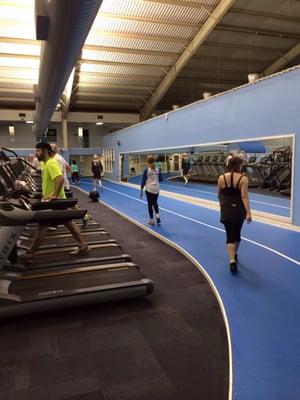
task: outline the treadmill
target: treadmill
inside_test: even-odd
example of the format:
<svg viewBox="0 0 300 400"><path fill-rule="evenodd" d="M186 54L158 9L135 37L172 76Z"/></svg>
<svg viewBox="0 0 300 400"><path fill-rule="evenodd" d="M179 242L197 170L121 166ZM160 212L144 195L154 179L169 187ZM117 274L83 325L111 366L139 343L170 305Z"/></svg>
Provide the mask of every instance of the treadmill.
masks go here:
<svg viewBox="0 0 300 400"><path fill-rule="evenodd" d="M105 231L97 222L93 221L89 221L87 226L85 227L82 226L82 222L83 221L79 220L78 221L74 220L74 221L77 225L81 226L81 233L86 232L98 232L100 231L105 232ZM69 233L69 230L64 226L66 225L58 225L55 231L51 231L51 230L47 231L47 237L59 235L57 234L65 234ZM26 234L26 236L32 237L35 233L37 224L28 224L24 230L24 234Z"/></svg>
<svg viewBox="0 0 300 400"><path fill-rule="evenodd" d="M50 235L48 245L46 236L45 242L36 250L32 262L26 263L26 269L41 269L50 268L58 266L63 266L66 268L72 268L73 265L80 265L84 266L97 263L107 263L109 259L117 262L130 261L131 259L129 255L123 253L120 245L114 240L107 237L107 233L103 230L99 232L92 232L93 235L97 235L99 239L95 241L95 237L89 242L90 251L85 254L79 255L75 257L70 255L71 251L75 250L78 246L71 235L66 239L66 243L59 241L55 246L53 239L58 234ZM78 209L70 210L56 210L50 209L32 211L30 202L25 198L22 197L18 199L10 199L9 204L17 209L21 207L31 212L36 212L40 217L45 216L43 221L53 226L57 223L66 222L76 218L82 218L86 212ZM30 244L31 238L25 238L24 244L20 239L22 236L25 225L24 222L18 235L18 255L21 255L22 250L27 251ZM68 199L53 201L61 203L70 201ZM73 211L72 218L67 216ZM46 202L49 208L52 202ZM27 222L39 222L34 219ZM106 233L106 239L100 237Z"/></svg>
<svg viewBox="0 0 300 400"><path fill-rule="evenodd" d="M70 198L61 200L56 201L46 202L30 199L31 208L32 210L51 209L64 209L74 207L78 201L76 198ZM88 244L95 244L97 241L102 242L106 240L112 240L106 232L96 223L90 223L82 230L82 234L85 238ZM22 190L15 189L14 181L7 171L4 165L0 165L0 179L2 179L2 186L6 187L0 191L2 195L7 198L16 197L20 197L24 191ZM70 232L65 226L60 226L59 231L55 229L52 239L48 239L48 235L52 231L48 231L45 239L50 245L54 240L54 235L66 245L71 244L75 244L76 242ZM21 238L24 243L29 244L33 235L35 234L36 229L35 225L25 230ZM98 232L100 227L101 232ZM40 247L43 248L44 244Z"/></svg>
<svg viewBox="0 0 300 400"><path fill-rule="evenodd" d="M50 210L31 211L26 202L22 201L17 206L7 201L0 201L0 317L24 314L52 309L132 297L145 296L153 291L153 282L142 275L138 266L130 262L116 261L108 258L106 263L90 259L85 265L81 264L77 256L70 268L65 268L63 260L49 268L42 268L26 271L17 271L9 268L9 261L11 253L14 249L19 236L27 223L33 222L42 223L47 221L54 224L62 220L70 220L83 217L86 210ZM54 253L47 256L53 262Z"/></svg>
<svg viewBox="0 0 300 400"><path fill-rule="evenodd" d="M46 241L35 253L33 261L27 264L27 269L50 268L57 265L68 267L74 266L74 257L68 254L77 248L77 245L69 234L69 239L66 235L64 244L62 243L58 246L53 246L53 241L51 238L49 246L47 246L47 236ZM102 235L97 241L93 233L93 238L88 241L90 249L88 255L80 255L76 257L76 264L85 264L90 261L104 263L111 259L117 262L130 261L130 256L123 253L120 246L112 239L104 239ZM20 203L29 210L41 210L45 211L48 209L64 209L73 206L77 203L77 199L65 199L48 202L34 201L30 200L23 196L18 199L10 198L15 196L14 186L11 180L9 188L2 177L5 176L0 173L0 193L5 199L9 199L10 203L16 207L20 207ZM25 243L20 240L18 246L20 250L27 251L30 244L30 238L24 237ZM62 213L62 218L56 222L60 223L65 219ZM94 233L99 237L97 229ZM69 233L69 231L62 231L65 233ZM79 215L74 218L81 218ZM22 231L26 228L23 225ZM56 231L53 236L57 235Z"/></svg>

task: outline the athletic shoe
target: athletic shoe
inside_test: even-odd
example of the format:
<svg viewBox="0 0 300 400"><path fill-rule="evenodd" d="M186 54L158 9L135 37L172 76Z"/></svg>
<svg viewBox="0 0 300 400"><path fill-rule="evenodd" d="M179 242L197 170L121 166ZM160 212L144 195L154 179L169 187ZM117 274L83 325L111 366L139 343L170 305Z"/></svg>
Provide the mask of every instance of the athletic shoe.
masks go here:
<svg viewBox="0 0 300 400"><path fill-rule="evenodd" d="M161 225L161 221L160 218L158 218L157 217L156 222L159 227Z"/></svg>
<svg viewBox="0 0 300 400"><path fill-rule="evenodd" d="M69 254L72 256L76 256L88 254L90 249L87 245L85 246L79 247L75 250L70 252Z"/></svg>
<svg viewBox="0 0 300 400"><path fill-rule="evenodd" d="M231 262L230 263L230 270L232 273L236 273L237 271L237 263L233 261Z"/></svg>
<svg viewBox="0 0 300 400"><path fill-rule="evenodd" d="M152 226L155 225L154 220L153 219L149 219L148 224Z"/></svg>

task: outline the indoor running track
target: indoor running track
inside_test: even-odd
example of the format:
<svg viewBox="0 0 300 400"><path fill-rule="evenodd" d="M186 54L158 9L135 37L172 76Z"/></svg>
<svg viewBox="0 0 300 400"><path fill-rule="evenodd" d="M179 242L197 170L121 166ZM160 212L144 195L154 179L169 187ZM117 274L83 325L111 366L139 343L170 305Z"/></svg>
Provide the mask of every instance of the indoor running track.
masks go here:
<svg viewBox="0 0 300 400"><path fill-rule="evenodd" d="M300 313L300 233L256 222L243 227L243 240L239 255L240 264L238 273L234 276L229 272L227 258L225 252L225 235L219 220L219 213L214 210L160 196L159 201L161 209L162 226L151 228L187 251L198 261L211 277L222 299L228 319L231 337L233 360L233 400L293 400L300 399L300 325L298 320ZM143 224L148 220L145 199L139 199L139 190L125 185L106 181L101 196L102 201ZM86 179L81 182L80 187L88 193L92 188L92 179Z"/></svg>
<svg viewBox="0 0 300 400"><path fill-rule="evenodd" d="M214 201L218 201L217 196L217 189L215 184L195 183L191 182L187 185L180 181L172 180L168 180L165 173L164 175L164 179L160 184L161 189L175 193L191 196L196 198ZM257 211L274 214L285 217L290 217L290 198L285 196L273 196L250 192L250 200L252 208ZM128 182L140 185L141 181L141 175L137 175L130 178Z"/></svg>

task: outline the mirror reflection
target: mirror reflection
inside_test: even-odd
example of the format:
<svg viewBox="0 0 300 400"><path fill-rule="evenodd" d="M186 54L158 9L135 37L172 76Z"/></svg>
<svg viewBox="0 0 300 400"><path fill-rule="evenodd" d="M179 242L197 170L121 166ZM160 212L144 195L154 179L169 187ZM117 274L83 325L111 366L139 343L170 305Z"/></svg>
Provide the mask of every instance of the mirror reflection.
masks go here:
<svg viewBox="0 0 300 400"><path fill-rule="evenodd" d="M243 159L243 172L248 175L251 206L253 210L277 215L283 217L290 217L291 190L292 174L293 136L283 136L281 137L251 141L225 143L207 146L188 146L184 148L157 150L149 152L122 154L121 159L121 179L136 184L140 184L141 174L147 166L147 157L150 153L155 155L157 168L161 169L165 180L161 184L161 189L175 193L187 195L201 199L217 201L217 177L225 172L230 156L238 156Z"/></svg>

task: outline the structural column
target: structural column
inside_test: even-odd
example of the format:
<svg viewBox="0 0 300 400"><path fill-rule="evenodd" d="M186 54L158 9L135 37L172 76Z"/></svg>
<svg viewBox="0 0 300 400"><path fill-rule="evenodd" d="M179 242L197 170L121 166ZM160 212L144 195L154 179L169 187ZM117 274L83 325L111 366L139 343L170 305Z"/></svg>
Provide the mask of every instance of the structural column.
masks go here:
<svg viewBox="0 0 300 400"><path fill-rule="evenodd" d="M63 117L62 120L62 146L64 150L64 154L63 155L67 162L68 161L69 163L69 153L68 136L67 119Z"/></svg>

